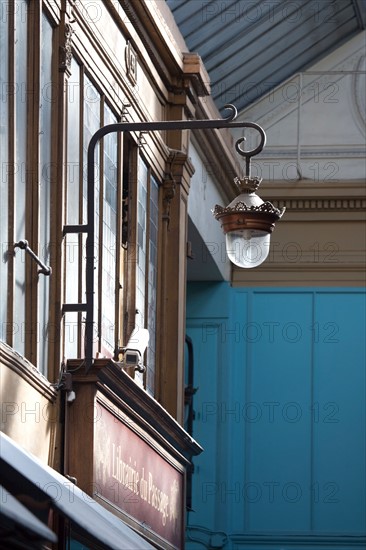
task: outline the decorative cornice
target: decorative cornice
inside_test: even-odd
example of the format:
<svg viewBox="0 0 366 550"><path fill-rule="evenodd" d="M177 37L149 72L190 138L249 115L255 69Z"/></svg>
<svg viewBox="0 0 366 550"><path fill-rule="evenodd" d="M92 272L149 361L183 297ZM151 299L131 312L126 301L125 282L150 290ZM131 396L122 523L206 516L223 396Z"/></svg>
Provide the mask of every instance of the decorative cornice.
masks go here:
<svg viewBox="0 0 366 550"><path fill-rule="evenodd" d="M339 146L332 149L325 149L320 147L312 149L307 146L301 150L301 157L304 159L326 159L333 158L338 159L343 156L347 158L365 158L365 151L364 146L360 145L357 149L354 145L346 145L346 144L340 148ZM268 161L269 158L278 157L284 159L292 158L296 159L298 154L296 147L279 146L275 147L266 147L265 151L261 156L261 161Z"/></svg>
<svg viewBox="0 0 366 550"><path fill-rule="evenodd" d="M169 155L166 164L166 171L162 186L163 190L163 206L162 219L169 222L170 218L170 204L175 195L176 190L176 186L179 182L180 176L183 172L183 167L187 168L190 178L194 173L194 168L189 158L184 152L177 150L169 149ZM179 167L177 172L175 169Z"/></svg>
<svg viewBox="0 0 366 550"><path fill-rule="evenodd" d="M347 211L353 210L362 211L366 210L366 198L338 198L334 199L330 198L315 199L303 198L297 198L293 199L289 199L273 200L273 204L280 209L284 207L289 211Z"/></svg>
<svg viewBox="0 0 366 550"><path fill-rule="evenodd" d="M183 53L184 73L184 77L188 79L189 85L192 85L198 97L203 97L210 95L210 82L208 74L205 69L200 56L196 53Z"/></svg>
<svg viewBox="0 0 366 550"><path fill-rule="evenodd" d="M203 449L162 406L141 387L111 359L96 359L87 375L82 367L83 359L67 361L67 368L73 373L73 382L77 384L94 383L96 388L106 395L111 401L115 401L118 406L125 408L125 412L154 438L163 438L189 462L192 456L201 453Z"/></svg>

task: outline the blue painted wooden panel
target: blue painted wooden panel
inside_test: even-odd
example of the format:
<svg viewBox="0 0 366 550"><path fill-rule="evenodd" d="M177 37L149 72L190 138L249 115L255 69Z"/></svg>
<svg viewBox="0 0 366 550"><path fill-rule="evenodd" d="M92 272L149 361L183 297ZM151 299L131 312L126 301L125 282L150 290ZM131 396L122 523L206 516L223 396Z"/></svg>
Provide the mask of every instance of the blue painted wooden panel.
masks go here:
<svg viewBox="0 0 366 550"><path fill-rule="evenodd" d="M199 410L196 411L197 419L195 423L194 436L204 448L204 453L195 460L195 480L192 497L195 520L200 524L206 525L209 529L214 529L217 517L216 500L210 496L216 494L216 488L218 473L218 465L220 461L218 450L219 445L218 436L217 416L216 411L218 396L218 379L217 375L218 369L219 344L217 328L218 324L211 321L209 326L210 336L210 346L205 346L205 319L190 327L190 336L194 342L202 342L202 346L195 345L195 362L201 364L201 368L195 374L194 384L198 389L200 405Z"/></svg>
<svg viewBox="0 0 366 550"><path fill-rule="evenodd" d="M318 483L320 495L314 505L314 529L329 531L366 532L366 494L365 465L366 461L365 410L366 383L365 378L365 338L366 334L365 319L366 312L365 297L357 293L336 292L338 293L318 293L316 297L314 359L314 412L317 416L314 420L314 479Z"/></svg>
<svg viewBox="0 0 366 550"><path fill-rule="evenodd" d="M311 341L312 307L312 293L300 292L287 293L277 292L253 292L251 298L251 321L258 331L258 338L249 344L249 351L246 369L248 378L247 391L247 400L253 403L258 411L258 420L248 423L246 469L247 483L253 483L259 498L248 501L246 529L254 531L266 530L277 531L306 531L310 529L311 469L310 441L311 433L310 407L311 403L312 348Z"/></svg>
<svg viewBox="0 0 366 550"><path fill-rule="evenodd" d="M195 461L196 467L193 480L193 512L188 515L188 532L193 541L187 544L188 550L201 547L250 548L255 547L296 549L301 547L334 549L336 540L340 548L366 547L365 400L365 293L354 289L233 289L224 283L210 284L195 283L189 286L187 313L187 334L193 339L195 358L195 386L199 388L194 398L196 414L193 435L206 449Z"/></svg>

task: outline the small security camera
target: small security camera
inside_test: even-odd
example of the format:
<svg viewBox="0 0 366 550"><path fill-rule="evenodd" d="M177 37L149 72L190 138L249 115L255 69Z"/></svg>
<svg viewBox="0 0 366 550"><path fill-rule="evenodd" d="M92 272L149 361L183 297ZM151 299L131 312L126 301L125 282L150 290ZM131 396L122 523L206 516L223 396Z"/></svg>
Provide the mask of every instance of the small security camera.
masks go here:
<svg viewBox="0 0 366 550"><path fill-rule="evenodd" d="M143 364L143 356L147 347L149 339L149 331L143 328L135 327L132 333L126 346L118 349L116 354L122 353L123 355L122 367L128 368L133 368L140 372L145 372L145 367Z"/></svg>
<svg viewBox="0 0 366 550"><path fill-rule="evenodd" d="M140 372L144 372L144 366L142 365L142 361L140 353L136 350L132 350L128 349L125 351L124 358L124 366L127 367L133 367Z"/></svg>

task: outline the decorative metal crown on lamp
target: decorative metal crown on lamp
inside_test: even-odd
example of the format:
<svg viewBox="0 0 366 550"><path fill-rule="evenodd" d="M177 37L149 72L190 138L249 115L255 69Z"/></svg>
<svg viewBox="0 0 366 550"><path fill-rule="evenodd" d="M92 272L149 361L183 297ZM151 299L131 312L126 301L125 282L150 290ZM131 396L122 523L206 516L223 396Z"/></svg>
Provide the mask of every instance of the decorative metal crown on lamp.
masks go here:
<svg viewBox="0 0 366 550"><path fill-rule="evenodd" d="M239 146L246 138L240 138L235 145L237 152L246 158L246 176L242 179L236 177L234 181L240 193L227 207L216 205L213 211L215 218L220 221L223 230L226 236L226 251L231 262L242 268L253 268L263 263L268 256L270 244L270 236L275 226L275 222L280 220L286 208L278 209L268 201L264 201L257 195L256 191L262 180L256 177L250 177L250 158L261 151L265 145L266 137L264 131L260 126L255 125L261 136L261 141L258 147L251 151L245 152Z"/></svg>

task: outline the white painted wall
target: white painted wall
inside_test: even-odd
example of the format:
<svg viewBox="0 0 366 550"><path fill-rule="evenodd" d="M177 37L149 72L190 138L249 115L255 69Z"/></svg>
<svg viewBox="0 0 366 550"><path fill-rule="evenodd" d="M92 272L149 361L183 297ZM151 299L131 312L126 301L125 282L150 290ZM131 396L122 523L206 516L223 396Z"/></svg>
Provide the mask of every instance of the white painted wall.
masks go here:
<svg viewBox="0 0 366 550"><path fill-rule="evenodd" d="M189 230L188 237L191 241L194 255L194 260L188 260L188 279L193 280L230 280L231 265L226 255L225 238L219 222L212 216L212 210L216 204L227 205L230 201L219 189L213 178L210 166L205 163L204 156L191 141L189 155L196 171L191 179L191 187L188 200Z"/></svg>
<svg viewBox="0 0 366 550"><path fill-rule="evenodd" d="M260 175L265 180L280 180L295 181L299 179L305 179L315 183L365 178L366 156L365 150L366 138L365 128L366 120L366 81L365 30L304 72L296 75L263 97L240 114L239 119L254 121L261 125L267 133L267 144L262 154L254 159L253 174ZM255 143L253 136L248 136L246 148L250 150ZM241 138L240 129L234 135Z"/></svg>

